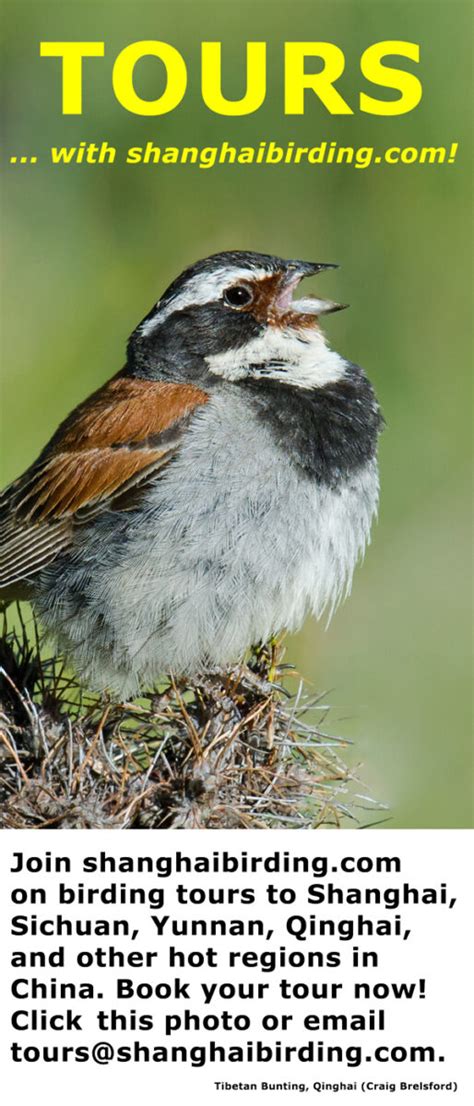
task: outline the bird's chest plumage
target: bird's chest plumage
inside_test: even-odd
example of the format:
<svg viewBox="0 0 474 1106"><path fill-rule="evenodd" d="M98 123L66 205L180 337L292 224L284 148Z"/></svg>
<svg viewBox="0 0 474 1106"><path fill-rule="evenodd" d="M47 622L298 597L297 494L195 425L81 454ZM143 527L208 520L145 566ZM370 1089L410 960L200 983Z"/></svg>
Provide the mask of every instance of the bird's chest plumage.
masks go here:
<svg viewBox="0 0 474 1106"><path fill-rule="evenodd" d="M162 603L167 593L172 606L183 594L196 619L200 608L207 607L208 626L214 617L225 637L223 622L254 626L249 637L264 637L280 627L296 627L310 606L317 615L338 601L349 583L355 563L366 543L377 497L377 477L373 461L352 474L341 477L336 488L320 481L306 471L279 443L270 425L260 418L247 394L218 395L196 416L178 457L163 480L157 482L148 499L148 535L154 530L154 557L150 557L148 540L140 575ZM129 554L141 562L139 533L130 543Z"/></svg>
<svg viewBox="0 0 474 1106"><path fill-rule="evenodd" d="M237 389L214 396L193 418L177 457L148 490L138 512L104 513L89 534L84 530L69 566L65 565L58 596L49 595L49 608L61 615L62 639L91 683L131 694L141 682L154 682L163 671L190 673L231 663L241 656L250 643L266 639L278 630L298 628L310 608L317 615L332 608L349 587L355 563L365 547L377 498L377 474L373 459L332 486L310 475L283 448L268 421L261 418L249 396Z"/></svg>

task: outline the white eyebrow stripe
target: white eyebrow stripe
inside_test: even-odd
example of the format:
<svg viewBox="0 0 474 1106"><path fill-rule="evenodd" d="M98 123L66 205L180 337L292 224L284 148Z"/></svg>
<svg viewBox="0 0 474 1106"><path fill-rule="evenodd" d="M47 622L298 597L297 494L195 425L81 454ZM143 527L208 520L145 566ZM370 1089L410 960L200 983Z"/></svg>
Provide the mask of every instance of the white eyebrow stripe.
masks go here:
<svg viewBox="0 0 474 1106"><path fill-rule="evenodd" d="M186 307L202 305L216 301L226 287L241 280L257 280L271 275L266 269L237 269L233 267L222 267L205 276L198 274L190 279L183 290L173 297L167 304L160 308L160 301L157 302L153 316L140 325L139 329L142 336L148 335L170 315Z"/></svg>

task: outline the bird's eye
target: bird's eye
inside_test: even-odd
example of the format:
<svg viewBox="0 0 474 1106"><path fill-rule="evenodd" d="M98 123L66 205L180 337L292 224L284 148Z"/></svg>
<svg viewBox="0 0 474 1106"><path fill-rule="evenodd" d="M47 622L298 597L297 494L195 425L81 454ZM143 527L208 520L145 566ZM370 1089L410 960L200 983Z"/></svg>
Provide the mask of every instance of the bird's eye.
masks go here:
<svg viewBox="0 0 474 1106"><path fill-rule="evenodd" d="M236 285L229 288L224 292L224 301L230 306L234 308L239 308L247 305L253 300L253 294L250 289L242 285Z"/></svg>

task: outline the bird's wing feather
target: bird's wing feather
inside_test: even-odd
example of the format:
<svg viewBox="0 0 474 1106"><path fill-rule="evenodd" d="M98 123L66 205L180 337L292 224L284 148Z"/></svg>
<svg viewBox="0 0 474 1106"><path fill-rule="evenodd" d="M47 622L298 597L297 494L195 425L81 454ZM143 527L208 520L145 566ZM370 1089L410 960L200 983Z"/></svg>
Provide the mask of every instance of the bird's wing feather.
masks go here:
<svg viewBox="0 0 474 1106"><path fill-rule="evenodd" d="M138 380L120 374L78 407L60 427L36 462L0 495L0 592L32 577L47 565L71 542L75 523L106 507L124 509L131 492L160 471L176 453L184 430L194 411L208 401L208 394L192 385Z"/></svg>

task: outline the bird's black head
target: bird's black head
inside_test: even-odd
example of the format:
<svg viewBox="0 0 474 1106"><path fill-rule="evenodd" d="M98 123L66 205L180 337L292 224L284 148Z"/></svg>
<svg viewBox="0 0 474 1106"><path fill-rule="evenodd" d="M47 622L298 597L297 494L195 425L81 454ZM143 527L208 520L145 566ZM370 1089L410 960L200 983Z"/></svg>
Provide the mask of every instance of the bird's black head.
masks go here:
<svg viewBox="0 0 474 1106"><path fill-rule="evenodd" d="M174 374L182 368L183 373L199 373L199 366L216 365L218 357L232 356L259 339L272 338L274 346L287 334L302 333L317 329L319 315L340 309L340 304L312 297L293 301L293 293L303 278L336 266L324 263L282 259L276 256L242 251L231 251L217 254L196 263L185 270L170 286L133 333L129 343L129 371L151 377L170 371Z"/></svg>

